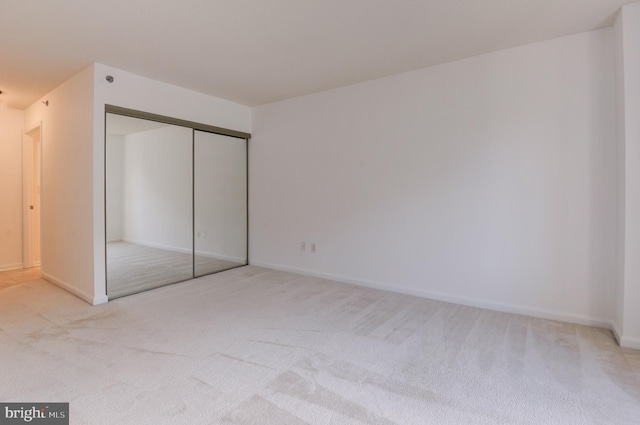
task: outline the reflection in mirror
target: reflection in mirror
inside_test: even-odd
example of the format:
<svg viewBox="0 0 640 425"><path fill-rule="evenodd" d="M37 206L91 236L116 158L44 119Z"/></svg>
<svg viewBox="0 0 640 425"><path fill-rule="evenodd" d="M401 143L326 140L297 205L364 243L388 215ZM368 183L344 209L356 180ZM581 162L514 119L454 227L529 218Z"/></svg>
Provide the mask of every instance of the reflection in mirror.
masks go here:
<svg viewBox="0 0 640 425"><path fill-rule="evenodd" d="M247 264L247 181L246 158L246 140L196 130L194 136L194 213L195 277L240 266Z"/></svg>
<svg viewBox="0 0 640 425"><path fill-rule="evenodd" d="M193 274L192 171L192 129L113 114L107 114L106 127L106 178L107 296L113 298L192 278Z"/></svg>

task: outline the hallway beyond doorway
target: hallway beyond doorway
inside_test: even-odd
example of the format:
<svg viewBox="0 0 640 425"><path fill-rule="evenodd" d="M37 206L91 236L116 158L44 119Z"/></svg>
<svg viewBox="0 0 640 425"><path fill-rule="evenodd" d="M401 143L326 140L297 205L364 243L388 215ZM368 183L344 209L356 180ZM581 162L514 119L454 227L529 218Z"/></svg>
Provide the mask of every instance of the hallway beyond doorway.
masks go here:
<svg viewBox="0 0 640 425"><path fill-rule="evenodd" d="M0 290L7 288L11 286L29 281L39 279L41 276L41 271L40 267L31 267L33 268L21 269L9 270L0 272Z"/></svg>

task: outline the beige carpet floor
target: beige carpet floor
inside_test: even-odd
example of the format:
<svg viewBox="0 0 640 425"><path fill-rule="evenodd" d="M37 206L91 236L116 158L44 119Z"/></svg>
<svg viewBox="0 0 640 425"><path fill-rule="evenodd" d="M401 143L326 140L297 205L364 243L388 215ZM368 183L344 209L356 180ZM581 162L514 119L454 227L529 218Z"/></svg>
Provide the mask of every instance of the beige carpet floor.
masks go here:
<svg viewBox="0 0 640 425"><path fill-rule="evenodd" d="M539 424L543 425L598 424L634 425L640 423L640 352L619 348L607 330L483 310L248 266L134 295L95 308L41 279L0 289L0 401L69 401L71 424L293 424Z"/></svg>

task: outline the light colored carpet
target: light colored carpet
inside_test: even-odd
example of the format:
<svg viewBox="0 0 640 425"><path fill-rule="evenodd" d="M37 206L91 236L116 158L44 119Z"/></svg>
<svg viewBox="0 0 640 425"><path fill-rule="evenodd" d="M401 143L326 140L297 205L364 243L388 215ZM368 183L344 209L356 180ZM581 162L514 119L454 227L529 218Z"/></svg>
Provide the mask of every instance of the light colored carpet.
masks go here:
<svg viewBox="0 0 640 425"><path fill-rule="evenodd" d="M107 243L107 295L111 298L119 297L186 280L193 278L194 266L194 260L191 254L155 248L119 241ZM204 275L230 269L244 265L236 262L195 255L195 267L196 275Z"/></svg>
<svg viewBox="0 0 640 425"><path fill-rule="evenodd" d="M640 352L618 348L609 331L455 305L249 266L119 299L94 308L42 279L0 289L0 401L70 401L71 424L293 424L562 424L638 424L640 420Z"/></svg>

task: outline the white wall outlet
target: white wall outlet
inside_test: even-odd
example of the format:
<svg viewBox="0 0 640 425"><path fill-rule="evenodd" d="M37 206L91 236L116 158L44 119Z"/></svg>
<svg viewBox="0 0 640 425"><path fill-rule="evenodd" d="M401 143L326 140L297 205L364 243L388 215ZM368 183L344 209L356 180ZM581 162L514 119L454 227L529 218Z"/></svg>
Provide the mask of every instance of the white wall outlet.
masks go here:
<svg viewBox="0 0 640 425"><path fill-rule="evenodd" d="M305 252L306 250L306 244L305 242L301 242L300 245L300 250L301 252Z"/></svg>
<svg viewBox="0 0 640 425"><path fill-rule="evenodd" d="M317 252L317 248L316 243L311 243L310 246L311 253L315 253Z"/></svg>

